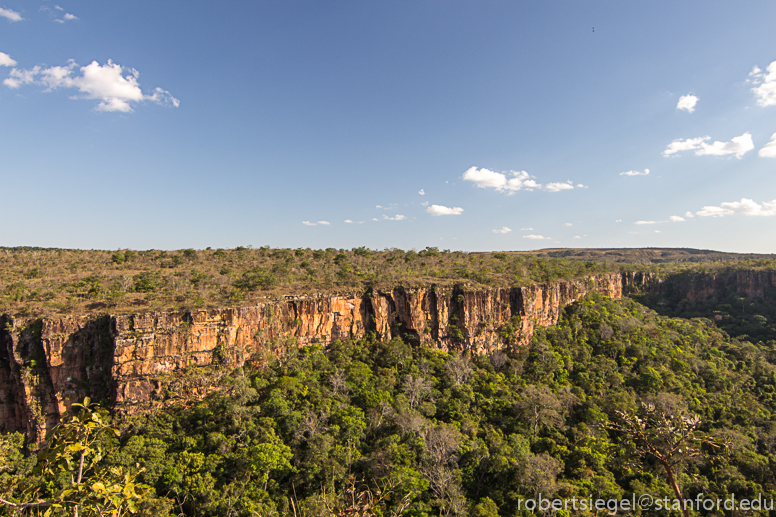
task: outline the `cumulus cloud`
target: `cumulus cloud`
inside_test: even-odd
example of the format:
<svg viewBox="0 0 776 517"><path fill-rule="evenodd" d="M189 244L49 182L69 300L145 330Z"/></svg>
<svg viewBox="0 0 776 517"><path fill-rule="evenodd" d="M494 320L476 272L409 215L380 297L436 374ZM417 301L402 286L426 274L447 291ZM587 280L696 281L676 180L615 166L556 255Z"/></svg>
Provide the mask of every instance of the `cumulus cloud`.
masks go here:
<svg viewBox="0 0 776 517"><path fill-rule="evenodd" d="M14 89L18 88L22 85L34 82L36 73L37 75L40 71L40 67L37 66L29 70L24 70L13 68L10 73L9 77L4 80L3 83L10 88Z"/></svg>
<svg viewBox="0 0 776 517"><path fill-rule="evenodd" d="M506 234L511 232L512 230L509 228L505 226L500 229L493 229L492 232L495 233Z"/></svg>
<svg viewBox="0 0 776 517"><path fill-rule="evenodd" d="M519 230L524 231L531 231L535 230L531 227L525 227L527 228L522 228Z"/></svg>
<svg viewBox="0 0 776 517"><path fill-rule="evenodd" d="M426 212L431 214L432 216L453 215L460 215L464 210L460 207L448 207L440 205L433 204L426 209Z"/></svg>
<svg viewBox="0 0 776 517"><path fill-rule="evenodd" d="M689 139L678 139L671 142L663 152L663 156L667 157L673 154L684 151L698 149L704 141L710 139L710 136L706 136Z"/></svg>
<svg viewBox="0 0 776 517"><path fill-rule="evenodd" d="M688 94L680 97L676 107L678 110L682 110L686 111L690 113L694 112L696 105L698 101L698 97L692 94Z"/></svg>
<svg viewBox="0 0 776 517"><path fill-rule="evenodd" d="M776 133L774 133L771 138L769 142L762 148L758 152L759 157L765 157L776 158Z"/></svg>
<svg viewBox="0 0 776 517"><path fill-rule="evenodd" d="M574 189L573 183L572 185L570 181L566 183L557 182L546 184L543 189L550 192L558 192L564 190L569 190Z"/></svg>
<svg viewBox="0 0 776 517"><path fill-rule="evenodd" d="M1 52L0 53L0 66L2 66L11 67L16 66L17 62L11 58L8 54Z"/></svg>
<svg viewBox="0 0 776 517"><path fill-rule="evenodd" d="M759 204L751 199L743 198L739 201L721 203L720 206L705 206L699 211L695 214L703 217L720 217L730 215L767 216L776 216L776 199L772 201Z"/></svg>
<svg viewBox="0 0 776 517"><path fill-rule="evenodd" d="M387 215L383 215L382 218L384 220L389 220L398 221L406 219L406 217L404 215L398 214L396 216L392 217L388 217Z"/></svg>
<svg viewBox="0 0 776 517"><path fill-rule="evenodd" d="M711 144L702 143L700 149L696 151L695 155L704 155L723 156L733 154L740 159L746 153L754 149L754 146L751 134L747 132L740 136L732 138L731 142L722 142L716 141Z"/></svg>
<svg viewBox="0 0 776 517"><path fill-rule="evenodd" d="M343 223L352 224L353 222L353 221L349 219L347 219L343 221L345 222Z"/></svg>
<svg viewBox="0 0 776 517"><path fill-rule="evenodd" d="M545 190L551 192L574 189L574 185L570 180L564 183L559 182L543 185L539 183L529 174L525 171L510 171L506 173L495 172L485 168L470 167L462 176L462 180L473 182L478 188L492 188L500 192L505 192L512 194L520 190L525 190L530 191L536 189ZM580 183L577 187L584 188Z"/></svg>
<svg viewBox="0 0 776 517"><path fill-rule="evenodd" d="M694 216L694 215L691 211L687 211L684 216L684 217L689 218L693 218Z"/></svg>
<svg viewBox="0 0 776 517"><path fill-rule="evenodd" d="M425 193L424 189L420 189L418 193L418 194L422 196L426 194Z"/></svg>
<svg viewBox="0 0 776 517"><path fill-rule="evenodd" d="M9 9L0 8L0 17L3 17L9 20L14 22L18 21L22 21L23 19L19 13Z"/></svg>
<svg viewBox="0 0 776 517"><path fill-rule="evenodd" d="M506 174L492 171L485 168L477 169L477 167L470 167L463 175L462 179L465 181L470 181L480 188L493 188L500 191L514 192L523 189L533 189L539 186L536 182L532 180L530 175L524 171L509 171L509 178Z"/></svg>
<svg viewBox="0 0 776 517"><path fill-rule="evenodd" d="M682 151L694 150L696 155L700 156L705 155L719 156L734 155L740 159L746 153L754 149L754 146L751 134L747 132L742 135L732 138L730 142L724 142L716 141L710 144L705 141L711 138L707 136L688 139L681 139L675 140L669 144L662 154L666 157Z"/></svg>
<svg viewBox="0 0 776 517"><path fill-rule="evenodd" d="M770 63L765 72L755 66L750 74L751 80L756 86L752 90L755 94L758 105L765 107L768 106L776 105L776 61Z"/></svg>
<svg viewBox="0 0 776 517"><path fill-rule="evenodd" d="M656 221L652 221L640 220L641 221L637 221L633 224L640 225L649 225L658 223Z"/></svg>
<svg viewBox="0 0 776 517"><path fill-rule="evenodd" d="M670 215L670 220L673 222L680 222L685 221L685 219L684 217L672 215L671 217Z"/></svg>
<svg viewBox="0 0 776 517"><path fill-rule="evenodd" d="M74 15L69 13L65 13L62 19L57 18L53 20L54 22L63 24L67 21L78 20L78 17Z"/></svg>
<svg viewBox="0 0 776 517"><path fill-rule="evenodd" d="M104 66L95 61L81 68L72 59L67 66L54 66L47 68L37 66L27 70L14 68L4 82L7 87L16 89L26 84L36 84L45 86L47 91L62 88L73 88L78 90L83 98L99 100L96 110L105 111L132 112L132 103L150 101L165 106L179 107L180 101L161 88L155 88L152 94L148 95L143 93L138 82L139 74L137 70L123 67L109 60Z"/></svg>
<svg viewBox="0 0 776 517"><path fill-rule="evenodd" d="M645 169L644 172L637 171L633 170L628 171L619 173L619 175L624 176L644 176L649 175L649 169Z"/></svg>
<svg viewBox="0 0 776 517"><path fill-rule="evenodd" d="M323 225L327 226L331 224L330 222L323 220L315 222L306 221L302 221L302 225L303 224L307 226L312 226Z"/></svg>
<svg viewBox="0 0 776 517"><path fill-rule="evenodd" d="M523 238L535 240L551 240L551 238L550 237L546 237L541 235L530 234L528 235L524 235Z"/></svg>

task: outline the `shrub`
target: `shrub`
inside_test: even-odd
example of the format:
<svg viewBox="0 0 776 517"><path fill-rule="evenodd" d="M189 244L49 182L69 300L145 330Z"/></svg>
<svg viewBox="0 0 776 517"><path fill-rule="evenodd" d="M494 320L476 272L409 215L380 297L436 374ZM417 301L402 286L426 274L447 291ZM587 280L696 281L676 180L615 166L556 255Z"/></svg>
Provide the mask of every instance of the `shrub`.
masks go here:
<svg viewBox="0 0 776 517"><path fill-rule="evenodd" d="M161 286L161 276L156 271L146 271L139 274L134 277L135 284L133 289L137 292L153 292Z"/></svg>
<svg viewBox="0 0 776 517"><path fill-rule="evenodd" d="M254 269L247 271L238 279L232 284L238 289L253 291L260 289L273 289L277 284L277 278L272 272L268 272L259 267L254 268Z"/></svg>

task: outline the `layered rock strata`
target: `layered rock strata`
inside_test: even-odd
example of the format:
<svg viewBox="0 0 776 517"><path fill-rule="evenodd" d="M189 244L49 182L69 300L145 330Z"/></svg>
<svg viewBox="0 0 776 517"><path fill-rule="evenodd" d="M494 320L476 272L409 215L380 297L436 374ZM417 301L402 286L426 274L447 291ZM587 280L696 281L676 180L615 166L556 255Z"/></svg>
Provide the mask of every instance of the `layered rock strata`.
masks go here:
<svg viewBox="0 0 776 517"><path fill-rule="evenodd" d="M120 411L131 412L161 398L184 372L220 364L238 367L249 361L261 362L269 354L278 355L314 343L327 344L337 339L360 338L371 332L384 341L400 335L422 346L485 353L511 345L522 346L531 341L535 326L556 324L562 308L593 291L611 298L620 298L624 279L620 274L605 274L577 281L562 281L526 287L469 290L461 287L412 289L402 288L373 292L363 297L341 296L294 298L242 308L98 317L74 316L50 320L16 320L7 316L0 318L0 431L25 431L30 439L41 439L71 404L87 395L108 403ZM207 386L188 387L195 392Z"/></svg>

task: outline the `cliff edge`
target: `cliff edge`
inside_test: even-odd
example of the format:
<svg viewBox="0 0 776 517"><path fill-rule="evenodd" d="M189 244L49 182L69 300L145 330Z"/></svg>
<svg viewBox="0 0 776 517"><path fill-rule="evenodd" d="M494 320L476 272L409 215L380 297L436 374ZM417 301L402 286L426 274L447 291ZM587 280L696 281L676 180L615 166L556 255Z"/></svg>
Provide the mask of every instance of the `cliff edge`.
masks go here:
<svg viewBox="0 0 776 517"><path fill-rule="evenodd" d="M18 319L0 316L0 432L24 431L30 440L40 440L71 405L88 395L126 413L134 412L177 391L188 391L187 396L197 396L218 382L217 375L208 381L182 387L181 374L194 368L222 365L238 368L249 361L261 363L270 354L281 356L287 350L316 343L324 345L338 339L365 337L370 331L379 339L387 340L399 336L423 346L485 354L512 344L522 346L530 342L536 325L555 325L563 308L591 292L616 299L622 297L623 287L635 281L618 273L591 275L584 280L569 280L525 287L468 290L460 287L407 289L403 288L368 293L361 297L335 296L289 297L284 301L239 308L110 316L71 316L54 319Z"/></svg>

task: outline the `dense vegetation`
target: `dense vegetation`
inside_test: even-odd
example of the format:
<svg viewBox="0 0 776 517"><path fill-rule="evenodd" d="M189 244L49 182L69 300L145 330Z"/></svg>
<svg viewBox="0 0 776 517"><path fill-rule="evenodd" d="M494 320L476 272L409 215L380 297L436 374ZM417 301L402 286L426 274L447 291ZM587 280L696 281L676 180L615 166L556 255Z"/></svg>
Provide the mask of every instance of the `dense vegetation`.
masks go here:
<svg viewBox="0 0 776 517"><path fill-rule="evenodd" d="M125 432L104 460L107 466L134 473L147 490L142 512L146 515L212 516L333 515L353 506L353 501L373 501L380 516L408 505L401 515L443 515L500 516L529 515L519 500L532 497L619 497L632 492L674 497L664 475L652 459L636 455L627 436L606 425L619 419L617 411L636 414L642 401L671 414L695 414L701 418L700 431L729 446L729 455L716 453L678 465L678 481L687 497L753 497L776 498L776 344L771 333L765 339L748 341L732 337L707 318L683 319L662 316L635 301L589 297L568 307L555 327L539 330L528 348L470 357L427 348L414 348L401 340L336 342L327 349L312 347L290 353L264 368L232 371L222 390L189 405L168 407L143 417L117 422ZM3 483L37 484L27 465L20 461L14 474L3 474ZM60 488L54 483L49 484L51 494Z"/></svg>
<svg viewBox="0 0 776 517"><path fill-rule="evenodd" d="M747 256L695 250L562 250L531 252L464 253L429 247L421 251L393 249L377 251L364 248L342 249L281 249L238 247L234 249L115 251L20 248L0 248L0 312L21 317L95 313L128 313L155 310L185 310L254 304L263 299L316 292L333 293L340 292L363 293L370 289L460 284L472 287L521 286L567 278L580 278L593 273L629 271L658 272L665 275L688 271L714 273L734 268L775 268L776 262L772 256ZM661 263L667 260L684 260L680 262Z"/></svg>
<svg viewBox="0 0 776 517"><path fill-rule="evenodd" d="M233 249L160 251L114 251L0 249L0 312L18 316L48 316L60 314L110 312L114 313L223 307L255 303L263 298L324 292L364 292L369 288L463 284L473 286L509 286L579 277L595 272L618 271L619 267L600 262L584 262L519 254L493 253L474 254L427 248L418 252L395 249L376 251L360 248L349 250L274 249L237 247Z"/></svg>
<svg viewBox="0 0 776 517"><path fill-rule="evenodd" d="M398 338L384 343L371 338L291 350L261 366L246 365L244 369L189 369L175 381L182 385L222 379L220 389L199 400L183 397L148 414L112 420L87 401L55 430L39 452L19 434L0 436L0 503L33 504L27 507L0 506L0 515L125 515L131 511L147 516L402 515L470 515L475 517L529 515L523 500L537 497L618 498L635 492L673 498L672 486L654 455L643 454L627 431L627 420L654 410L677 420L699 418L700 454L675 464L677 482L686 497L776 498L776 289L756 275L776 270L776 262L766 257L727 257L688 250L612 250L583 254L549 250L538 253L466 253L428 248L423 251L238 248L230 250L106 251L0 249L0 313L34 317L79 312L134 312L252 304L264 298L313 292L364 292L371 288L459 283L474 287L523 285L614 271L648 272L663 283L618 302L592 295L566 308L556 326L538 330L528 348L513 348L505 331L505 350L475 357L415 346ZM686 262L660 263L665 256L687 255ZM736 281L751 279L749 296ZM611 254L635 263L613 264Z"/></svg>

